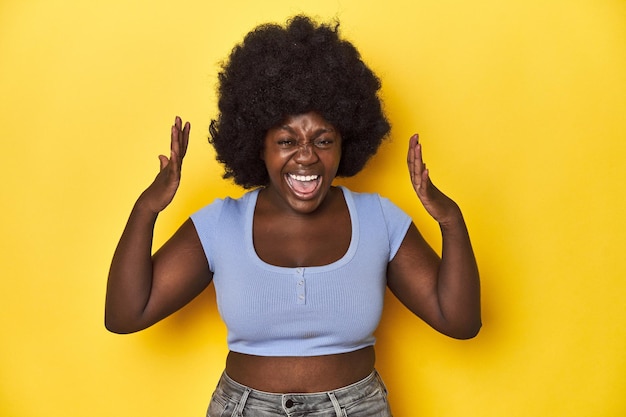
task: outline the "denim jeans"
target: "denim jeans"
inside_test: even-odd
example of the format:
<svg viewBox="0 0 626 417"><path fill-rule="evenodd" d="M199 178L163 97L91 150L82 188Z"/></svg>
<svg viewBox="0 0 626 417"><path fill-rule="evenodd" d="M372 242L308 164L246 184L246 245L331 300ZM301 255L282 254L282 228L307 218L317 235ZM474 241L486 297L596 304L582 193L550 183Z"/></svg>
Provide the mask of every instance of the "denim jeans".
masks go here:
<svg viewBox="0 0 626 417"><path fill-rule="evenodd" d="M298 417L302 416L321 417L392 417L391 411L387 401L387 391L378 373L375 371L364 379L348 386L328 392L314 393L275 394L255 390L234 381L223 373L213 394L206 417Z"/></svg>

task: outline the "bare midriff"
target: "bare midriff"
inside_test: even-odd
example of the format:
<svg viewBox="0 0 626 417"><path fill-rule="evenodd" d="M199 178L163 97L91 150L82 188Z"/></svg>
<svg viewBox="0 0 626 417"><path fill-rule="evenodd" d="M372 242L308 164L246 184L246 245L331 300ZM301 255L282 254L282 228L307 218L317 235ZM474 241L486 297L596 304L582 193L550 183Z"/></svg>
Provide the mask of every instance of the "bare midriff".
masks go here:
<svg viewBox="0 0 626 417"><path fill-rule="evenodd" d="M350 385L367 377L374 369L375 358L374 347L370 346L353 352L329 355L305 357L279 357L257 356L233 352L229 353L226 363L226 374L235 381L256 390L274 393L309 393L329 391Z"/></svg>

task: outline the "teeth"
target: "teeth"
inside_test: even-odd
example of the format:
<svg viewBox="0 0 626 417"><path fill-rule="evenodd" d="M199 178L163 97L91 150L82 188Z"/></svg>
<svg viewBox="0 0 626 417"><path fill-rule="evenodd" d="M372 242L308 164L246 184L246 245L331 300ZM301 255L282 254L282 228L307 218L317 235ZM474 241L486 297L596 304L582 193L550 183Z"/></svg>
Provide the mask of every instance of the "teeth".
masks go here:
<svg viewBox="0 0 626 417"><path fill-rule="evenodd" d="M289 174L290 177L295 180L303 182L306 181L310 181L317 180L319 176L320 175L307 175L305 176L303 175Z"/></svg>

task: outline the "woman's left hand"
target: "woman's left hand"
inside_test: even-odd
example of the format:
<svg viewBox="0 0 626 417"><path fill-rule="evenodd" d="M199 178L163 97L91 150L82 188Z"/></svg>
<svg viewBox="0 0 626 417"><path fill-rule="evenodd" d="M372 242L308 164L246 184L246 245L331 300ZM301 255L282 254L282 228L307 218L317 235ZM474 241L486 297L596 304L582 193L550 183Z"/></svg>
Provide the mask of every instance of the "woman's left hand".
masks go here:
<svg viewBox="0 0 626 417"><path fill-rule="evenodd" d="M423 162L422 151L418 135L413 135L410 140L407 161L412 184L416 194L427 211L440 225L442 240L441 253L440 257L427 243L414 225L410 227L405 239L388 267L387 284L400 301L414 313L443 334L460 339L472 338L477 334L481 326L480 286L479 273L466 226L459 206L434 186L430 179L428 170Z"/></svg>
<svg viewBox="0 0 626 417"><path fill-rule="evenodd" d="M453 221L457 219L461 216L460 210L456 203L439 190L432 182L422 156L422 148L418 134L414 134L410 139L407 160L408 167L411 180L414 189L421 202L427 211L435 220L441 224L445 224Z"/></svg>

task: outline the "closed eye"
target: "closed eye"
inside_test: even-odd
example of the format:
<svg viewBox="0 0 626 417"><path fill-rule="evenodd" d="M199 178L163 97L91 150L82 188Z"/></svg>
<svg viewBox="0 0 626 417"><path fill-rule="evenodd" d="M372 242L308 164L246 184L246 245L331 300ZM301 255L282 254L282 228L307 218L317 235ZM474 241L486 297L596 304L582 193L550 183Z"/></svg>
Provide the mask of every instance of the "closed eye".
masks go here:
<svg viewBox="0 0 626 417"><path fill-rule="evenodd" d="M281 147L292 147L296 145L296 141L292 139L281 139L277 141L277 144Z"/></svg>
<svg viewBox="0 0 626 417"><path fill-rule="evenodd" d="M335 142L334 139L328 138L319 138L314 141L314 145L318 148L322 149L326 149L332 147Z"/></svg>

